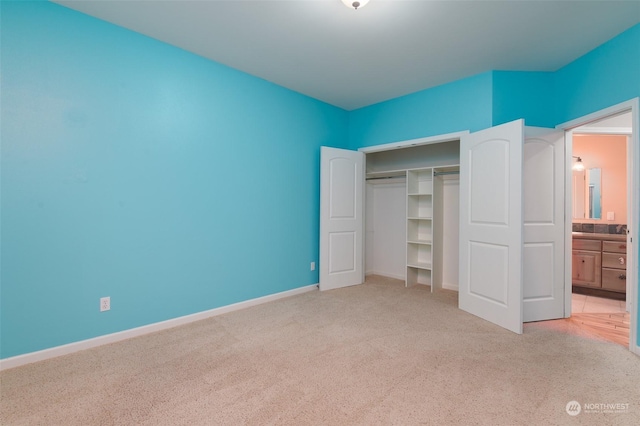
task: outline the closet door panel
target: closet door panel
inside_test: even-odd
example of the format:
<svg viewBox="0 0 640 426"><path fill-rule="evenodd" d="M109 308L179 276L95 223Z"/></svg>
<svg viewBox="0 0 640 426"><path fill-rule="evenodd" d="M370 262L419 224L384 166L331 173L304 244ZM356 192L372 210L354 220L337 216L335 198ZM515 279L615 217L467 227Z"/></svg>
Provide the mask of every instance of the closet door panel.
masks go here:
<svg viewBox="0 0 640 426"><path fill-rule="evenodd" d="M513 122L464 136L461 141L460 164L460 273L459 308L517 333L522 334L522 151L524 124L521 119Z"/></svg>
<svg viewBox="0 0 640 426"><path fill-rule="evenodd" d="M523 318L525 322L564 318L564 302L565 298L564 277L565 251L564 247L565 211L564 186L564 134L551 129L526 128L523 152L523 174L524 232L523 236L524 252L523 263L524 273Z"/></svg>
<svg viewBox="0 0 640 426"><path fill-rule="evenodd" d="M363 253L364 211L364 156L361 152L325 147L321 147L320 242L320 290L325 290L360 284L364 281Z"/></svg>

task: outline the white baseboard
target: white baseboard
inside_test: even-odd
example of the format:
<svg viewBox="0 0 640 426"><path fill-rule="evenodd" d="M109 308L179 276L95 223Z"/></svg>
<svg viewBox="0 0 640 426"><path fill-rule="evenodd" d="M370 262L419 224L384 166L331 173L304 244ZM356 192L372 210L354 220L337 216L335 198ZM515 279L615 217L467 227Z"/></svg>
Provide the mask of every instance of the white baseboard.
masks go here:
<svg viewBox="0 0 640 426"><path fill-rule="evenodd" d="M458 292L459 291L459 287L457 283L443 283L442 286L443 289L450 290Z"/></svg>
<svg viewBox="0 0 640 426"><path fill-rule="evenodd" d="M314 284L233 304L197 313L155 323L89 339L30 353L20 355L0 360L0 371L69 354L88 349L167 329L250 307L288 297L316 290L318 285Z"/></svg>
<svg viewBox="0 0 640 426"><path fill-rule="evenodd" d="M405 281L405 276L403 275L398 275L390 273L385 272L371 271L366 271L365 275L376 275L389 278L398 279L404 281Z"/></svg>

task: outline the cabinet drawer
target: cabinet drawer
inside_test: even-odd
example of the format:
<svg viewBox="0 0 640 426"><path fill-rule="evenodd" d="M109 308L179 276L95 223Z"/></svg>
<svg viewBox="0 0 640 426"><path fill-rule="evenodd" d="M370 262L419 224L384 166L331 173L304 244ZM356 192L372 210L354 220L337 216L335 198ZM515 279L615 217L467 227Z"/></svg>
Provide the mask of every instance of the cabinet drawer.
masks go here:
<svg viewBox="0 0 640 426"><path fill-rule="evenodd" d="M602 289L619 292L626 292L626 271L618 269L614 269L602 268Z"/></svg>
<svg viewBox="0 0 640 426"><path fill-rule="evenodd" d="M572 280L573 284L591 287L601 287L601 252L583 251L573 251L572 253Z"/></svg>
<svg viewBox="0 0 640 426"><path fill-rule="evenodd" d="M601 240L596 240L576 239L574 238L572 242L573 250L584 250L601 251Z"/></svg>
<svg viewBox="0 0 640 426"><path fill-rule="evenodd" d="M602 251L606 252L621 253L626 254L626 245L627 245L625 241L603 241L602 244Z"/></svg>
<svg viewBox="0 0 640 426"><path fill-rule="evenodd" d="M626 270L626 254L606 253L602 253L602 267L618 269Z"/></svg>

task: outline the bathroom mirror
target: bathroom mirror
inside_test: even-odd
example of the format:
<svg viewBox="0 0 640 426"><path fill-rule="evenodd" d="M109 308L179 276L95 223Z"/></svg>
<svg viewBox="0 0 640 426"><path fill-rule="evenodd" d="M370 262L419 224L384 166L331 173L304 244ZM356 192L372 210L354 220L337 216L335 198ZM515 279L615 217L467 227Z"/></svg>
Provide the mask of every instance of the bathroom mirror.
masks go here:
<svg viewBox="0 0 640 426"><path fill-rule="evenodd" d="M601 168L592 168L581 171L573 171L573 218L578 219L601 219Z"/></svg>

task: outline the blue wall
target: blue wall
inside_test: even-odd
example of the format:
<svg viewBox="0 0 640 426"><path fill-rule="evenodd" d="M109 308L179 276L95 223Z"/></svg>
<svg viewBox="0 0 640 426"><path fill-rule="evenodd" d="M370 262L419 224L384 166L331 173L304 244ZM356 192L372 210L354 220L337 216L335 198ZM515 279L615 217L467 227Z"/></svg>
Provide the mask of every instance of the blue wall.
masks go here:
<svg viewBox="0 0 640 426"><path fill-rule="evenodd" d="M556 116L557 123L563 123L636 97L640 96L640 23L561 69L555 73L556 97Z"/></svg>
<svg viewBox="0 0 640 426"><path fill-rule="evenodd" d="M557 122L555 118L554 91L554 73L535 72L493 71L492 125L498 125L525 117L527 126L554 127Z"/></svg>
<svg viewBox="0 0 640 426"><path fill-rule="evenodd" d="M0 314L2 340L0 357L4 358L144 325L318 282L317 271L310 272L309 262L318 261L319 195L319 146L345 146L349 113L165 44L50 3L2 2L1 252L2 256ZM112 311L99 313L99 297L111 296Z"/></svg>
<svg viewBox="0 0 640 426"><path fill-rule="evenodd" d="M531 126L551 127L636 97L640 96L640 23L556 72L536 72L492 71L356 110L351 112L349 130L349 145L351 149L465 130L474 131L522 118Z"/></svg>
<svg viewBox="0 0 640 426"><path fill-rule="evenodd" d="M349 130L349 145L351 149L467 130L475 131L523 118L529 126L554 127L557 122L555 118L554 91L554 73L501 71L492 71L356 110L351 112Z"/></svg>
<svg viewBox="0 0 640 426"><path fill-rule="evenodd" d="M482 74L356 110L351 112L349 127L349 144L352 149L363 147L467 130L475 131L492 126L492 72Z"/></svg>

